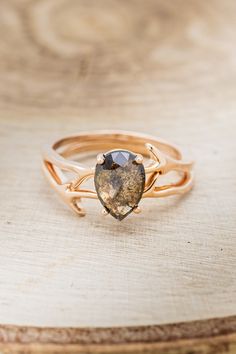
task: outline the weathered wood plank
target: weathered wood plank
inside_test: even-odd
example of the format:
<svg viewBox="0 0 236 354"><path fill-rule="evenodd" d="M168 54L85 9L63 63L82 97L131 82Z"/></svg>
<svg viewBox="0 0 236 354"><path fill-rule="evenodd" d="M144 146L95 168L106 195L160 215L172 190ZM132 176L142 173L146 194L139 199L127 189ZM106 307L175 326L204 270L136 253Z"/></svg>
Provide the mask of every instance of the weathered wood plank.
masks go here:
<svg viewBox="0 0 236 354"><path fill-rule="evenodd" d="M236 164L236 119L236 50L235 46L236 4L233 0L170 1L142 0L89 2L72 0L32 1L2 0L0 4L0 166L0 324L45 326L100 327L160 324L236 315ZM55 138L85 130L98 129L122 129L146 132L165 138L178 144L196 161L196 186L187 197L143 201L143 214L133 216L119 224L110 218L100 218L100 204L95 201L86 202L89 212L86 218L81 219L72 214L55 196L42 176L40 166L40 147Z"/></svg>
<svg viewBox="0 0 236 354"><path fill-rule="evenodd" d="M236 317L229 317L224 319L216 319L175 324L171 325L112 328L86 328L82 329L70 328L48 328L5 326L0 326L0 347L1 353L15 352L26 353L30 352L39 353L144 353L190 353L208 353L212 354L221 353L234 353L236 348Z"/></svg>

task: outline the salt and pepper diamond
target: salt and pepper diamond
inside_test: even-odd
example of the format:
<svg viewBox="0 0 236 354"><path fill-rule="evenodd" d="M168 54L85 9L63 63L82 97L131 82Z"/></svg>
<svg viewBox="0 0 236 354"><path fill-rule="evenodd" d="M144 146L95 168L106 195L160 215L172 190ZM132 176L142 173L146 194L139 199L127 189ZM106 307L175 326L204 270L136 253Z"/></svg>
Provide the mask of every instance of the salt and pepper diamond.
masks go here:
<svg viewBox="0 0 236 354"><path fill-rule="evenodd" d="M98 197L103 206L112 216L119 220L123 219L133 211L138 205L143 193L145 184L145 170L142 163L136 161L138 155L126 150L115 150L105 154L103 162L102 159L96 166L94 182Z"/></svg>

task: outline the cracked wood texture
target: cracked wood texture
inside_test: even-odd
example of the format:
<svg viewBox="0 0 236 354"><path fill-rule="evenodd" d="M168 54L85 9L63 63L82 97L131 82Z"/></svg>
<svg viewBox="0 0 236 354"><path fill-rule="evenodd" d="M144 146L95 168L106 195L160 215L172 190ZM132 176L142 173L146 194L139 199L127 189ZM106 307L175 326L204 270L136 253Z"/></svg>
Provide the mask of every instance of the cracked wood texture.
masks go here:
<svg viewBox="0 0 236 354"><path fill-rule="evenodd" d="M7 353L180 353L236 353L236 163L236 48L235 44L236 22L236 2L232 0L174 0L99 0L0 0L0 223L0 353ZM132 215L120 224L110 217L101 218L99 201L84 201L89 214L84 218L77 217L60 202L43 178L40 167L40 147L55 138L97 128L123 129L145 132L165 138L183 147L186 154L196 160L196 182L194 190L183 198L174 197L163 200L146 200L142 202L143 212L139 215Z"/></svg>

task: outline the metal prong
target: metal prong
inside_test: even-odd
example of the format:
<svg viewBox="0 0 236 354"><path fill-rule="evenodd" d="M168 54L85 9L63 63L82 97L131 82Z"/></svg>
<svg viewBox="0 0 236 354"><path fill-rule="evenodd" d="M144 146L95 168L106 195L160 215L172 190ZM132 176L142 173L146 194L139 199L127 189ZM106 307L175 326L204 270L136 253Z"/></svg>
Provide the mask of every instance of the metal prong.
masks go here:
<svg viewBox="0 0 236 354"><path fill-rule="evenodd" d="M137 214L141 213L142 209L138 206L132 211L136 214Z"/></svg>
<svg viewBox="0 0 236 354"><path fill-rule="evenodd" d="M107 216L109 213L107 209L103 208L101 212L103 216Z"/></svg>
<svg viewBox="0 0 236 354"><path fill-rule="evenodd" d="M103 164L105 160L105 156L102 154L98 154L97 157L97 163L99 164Z"/></svg>
<svg viewBox="0 0 236 354"><path fill-rule="evenodd" d="M141 154L137 154L136 158L135 159L136 163L140 164L143 163L143 156Z"/></svg>

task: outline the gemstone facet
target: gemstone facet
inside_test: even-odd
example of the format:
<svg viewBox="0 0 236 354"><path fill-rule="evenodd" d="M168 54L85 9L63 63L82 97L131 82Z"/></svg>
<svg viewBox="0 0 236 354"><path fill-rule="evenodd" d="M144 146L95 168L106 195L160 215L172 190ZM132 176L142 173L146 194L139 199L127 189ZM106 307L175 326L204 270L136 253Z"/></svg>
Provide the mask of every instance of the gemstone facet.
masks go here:
<svg viewBox="0 0 236 354"><path fill-rule="evenodd" d="M95 176L94 182L98 197L100 201L107 211L114 217L119 220L123 219L133 211L138 205L143 193L145 184L145 170L143 164L135 161L137 155L126 150L115 150L104 154L104 162L96 165Z"/></svg>

